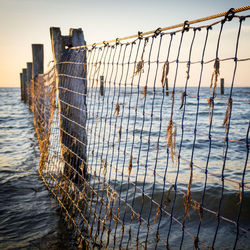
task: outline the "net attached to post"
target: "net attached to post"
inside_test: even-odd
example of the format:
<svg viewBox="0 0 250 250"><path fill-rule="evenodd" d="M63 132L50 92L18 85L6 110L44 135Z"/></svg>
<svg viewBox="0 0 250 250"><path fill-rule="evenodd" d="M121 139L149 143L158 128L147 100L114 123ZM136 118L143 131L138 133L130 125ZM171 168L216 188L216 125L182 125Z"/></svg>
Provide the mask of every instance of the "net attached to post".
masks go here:
<svg viewBox="0 0 250 250"><path fill-rule="evenodd" d="M32 97L32 104L31 108L33 113L33 117L34 125L39 145L40 151L40 161L39 172L42 172L45 165L49 164L49 155L50 141L52 130L51 128L52 126L53 117L55 109L56 97L55 95L56 91L56 84L55 71L54 67L45 74L39 74L36 78L32 80L32 84L30 84L30 89L29 91Z"/></svg>
<svg viewBox="0 0 250 250"><path fill-rule="evenodd" d="M40 174L45 184L58 201L67 224L76 235L79 247L125 249L147 248L151 249L202 248L243 248L250 243L250 227L249 206L250 202L249 141L249 112L250 98L249 89L238 88L242 74L249 75L246 69L250 64L250 54L244 47L249 41L249 16L238 16L231 10L227 15L219 20L207 21L196 27L185 22L182 27L169 30L157 29L153 34L143 35L139 31L137 39L129 39L124 43L118 38L115 42L69 49L57 66L59 69L57 89L55 83L54 68L48 73L35 79L32 102L35 128L41 152ZM219 95L218 88L221 75L229 83L224 95Z"/></svg>

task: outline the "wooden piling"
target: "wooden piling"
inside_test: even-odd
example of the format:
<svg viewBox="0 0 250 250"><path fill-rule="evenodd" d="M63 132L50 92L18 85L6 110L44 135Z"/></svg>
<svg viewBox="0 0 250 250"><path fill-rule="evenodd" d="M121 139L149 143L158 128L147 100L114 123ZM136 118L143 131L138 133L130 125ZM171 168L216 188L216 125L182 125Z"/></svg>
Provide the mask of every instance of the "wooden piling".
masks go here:
<svg viewBox="0 0 250 250"><path fill-rule="evenodd" d="M32 68L32 78L35 79L38 75L39 74L43 74L44 72L44 53L43 44L32 44L32 57L33 61Z"/></svg>
<svg viewBox="0 0 250 250"><path fill-rule="evenodd" d="M22 76L23 90L23 100L26 104L27 96L27 69L22 69Z"/></svg>
<svg viewBox="0 0 250 250"><path fill-rule="evenodd" d="M23 102L24 98L24 90L23 81L22 74L24 73L20 73L20 78L21 92L21 99Z"/></svg>
<svg viewBox="0 0 250 250"><path fill-rule="evenodd" d="M82 29L70 29L68 36L62 36L60 28L52 27L50 30L52 47L54 62L56 65L56 71L58 91L58 102L60 125L60 137L64 163L64 174L76 182L80 180L79 176L74 174L74 173L69 166L72 166L80 174L85 177L87 176L87 154L86 150L87 142L86 126L87 114L86 98L87 88L87 82L86 51L82 49L77 51L72 50L70 53L67 53L70 47L86 45L84 38ZM60 64L60 62L73 61L77 60L78 59L84 64L77 64L73 65L74 69L72 72L72 66L68 66L67 64ZM69 75L72 77L64 77L61 75ZM81 141L74 139L78 137Z"/></svg>
<svg viewBox="0 0 250 250"><path fill-rule="evenodd" d="M32 102L31 88L32 74L32 64L33 63L29 62L27 64L27 100L26 100L29 105L30 106Z"/></svg>
<svg viewBox="0 0 250 250"><path fill-rule="evenodd" d="M100 95L103 96L104 96L104 76L100 76Z"/></svg>
<svg viewBox="0 0 250 250"><path fill-rule="evenodd" d="M220 81L220 92L222 96L224 93L224 78L221 78Z"/></svg>
<svg viewBox="0 0 250 250"><path fill-rule="evenodd" d="M33 63L29 62L27 64L27 81L30 81L32 78L32 64Z"/></svg>
<svg viewBox="0 0 250 250"><path fill-rule="evenodd" d="M169 88L168 83L168 79L166 76L165 81L165 92L168 97L169 95Z"/></svg>
<svg viewBox="0 0 250 250"><path fill-rule="evenodd" d="M43 74L44 72L44 55L43 44L32 44L32 84L31 88L32 94L33 95L36 93L35 80L39 74ZM34 114L35 117L38 114L35 114L36 110L32 104L31 109ZM42 116L41 117L43 120Z"/></svg>

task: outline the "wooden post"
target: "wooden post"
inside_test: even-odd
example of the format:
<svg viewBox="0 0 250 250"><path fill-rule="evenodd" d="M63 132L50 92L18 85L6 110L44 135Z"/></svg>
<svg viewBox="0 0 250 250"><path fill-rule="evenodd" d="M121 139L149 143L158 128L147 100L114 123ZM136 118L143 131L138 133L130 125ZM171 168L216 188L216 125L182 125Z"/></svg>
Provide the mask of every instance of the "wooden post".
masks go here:
<svg viewBox="0 0 250 250"><path fill-rule="evenodd" d="M24 98L24 89L23 82L22 73L20 73L20 77L21 91L21 99L23 102Z"/></svg>
<svg viewBox="0 0 250 250"><path fill-rule="evenodd" d="M35 79L38 75L39 74L43 74L44 72L44 55L43 44L32 44L32 56L33 60L32 69L32 78Z"/></svg>
<svg viewBox="0 0 250 250"><path fill-rule="evenodd" d="M222 96L224 93L224 78L221 78L220 81L220 92Z"/></svg>
<svg viewBox="0 0 250 250"><path fill-rule="evenodd" d="M165 81L165 92L168 97L169 95L169 90L168 83L168 79L166 76Z"/></svg>
<svg viewBox="0 0 250 250"><path fill-rule="evenodd" d="M86 51L83 49L76 51L72 50L69 54L67 48L86 45L84 38L82 29L70 29L69 36L62 36L60 28L51 27L50 32L54 62L56 65L56 69L58 92L58 105L59 109L60 129L61 150L63 155L64 166L63 173L76 182L80 180L79 176L74 174L74 171L71 170L69 166L71 166L79 172L82 176L87 177L87 149L86 151L87 143L86 123L87 117L86 95L87 91L87 82L86 78L87 74L86 59ZM70 62L79 61L84 64L60 64L61 61L72 61ZM72 77L65 77L66 74ZM64 91L68 89L70 91Z"/></svg>
<svg viewBox="0 0 250 250"><path fill-rule="evenodd" d="M23 69L22 72L22 76L23 90L23 100L26 104L27 96L27 69Z"/></svg>
<svg viewBox="0 0 250 250"><path fill-rule="evenodd" d="M43 48L43 44L32 44L32 61L33 59L32 66L32 87L31 85L32 91L32 95L36 92L35 85L35 83L34 82L38 75L39 74L43 74L44 72L44 57ZM36 115L36 109L32 106L31 105L32 111L34 114L35 117ZM42 115L41 116L42 118Z"/></svg>
<svg viewBox="0 0 250 250"><path fill-rule="evenodd" d="M32 64L33 63L29 62L27 64L27 81L30 81L32 78Z"/></svg>
<svg viewBox="0 0 250 250"><path fill-rule="evenodd" d="M100 95L103 96L104 96L104 76L100 76Z"/></svg>
<svg viewBox="0 0 250 250"><path fill-rule="evenodd" d="M26 100L29 105L31 105L32 99L31 92L31 88L32 72L32 64L33 63L29 62L27 64L27 100Z"/></svg>

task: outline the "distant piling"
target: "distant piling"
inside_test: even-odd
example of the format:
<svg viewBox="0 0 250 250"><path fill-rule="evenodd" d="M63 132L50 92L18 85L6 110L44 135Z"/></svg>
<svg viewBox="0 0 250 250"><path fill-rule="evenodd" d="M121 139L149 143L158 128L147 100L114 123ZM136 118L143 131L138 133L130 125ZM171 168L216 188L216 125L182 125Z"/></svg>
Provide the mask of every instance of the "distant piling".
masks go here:
<svg viewBox="0 0 250 250"><path fill-rule="evenodd" d="M24 73L20 73L20 78L21 92L21 100L24 101L24 90L23 81L22 74Z"/></svg>
<svg viewBox="0 0 250 250"><path fill-rule="evenodd" d="M32 103L31 85L32 79L32 64L33 63L29 62L27 64L27 99L26 101L29 105L29 107Z"/></svg>
<svg viewBox="0 0 250 250"><path fill-rule="evenodd" d="M31 62L27 62L27 81L30 81L32 78L32 63Z"/></svg>
<svg viewBox="0 0 250 250"><path fill-rule="evenodd" d="M104 96L104 76L100 76L100 95L103 96Z"/></svg>
<svg viewBox="0 0 250 250"><path fill-rule="evenodd" d="M220 81L220 92L222 96L224 93L224 78L221 78Z"/></svg>
<svg viewBox="0 0 250 250"><path fill-rule="evenodd" d="M44 72L44 51L43 44L32 44L32 57L33 61L32 68L32 78L35 79L38 75L39 74L43 74Z"/></svg>
<svg viewBox="0 0 250 250"><path fill-rule="evenodd" d="M168 97L169 95L169 88L168 83L168 79L166 76L165 81L165 92Z"/></svg>
<svg viewBox="0 0 250 250"><path fill-rule="evenodd" d="M26 104L27 96L27 69L25 68L26 69L22 69L22 77L23 91L23 100Z"/></svg>

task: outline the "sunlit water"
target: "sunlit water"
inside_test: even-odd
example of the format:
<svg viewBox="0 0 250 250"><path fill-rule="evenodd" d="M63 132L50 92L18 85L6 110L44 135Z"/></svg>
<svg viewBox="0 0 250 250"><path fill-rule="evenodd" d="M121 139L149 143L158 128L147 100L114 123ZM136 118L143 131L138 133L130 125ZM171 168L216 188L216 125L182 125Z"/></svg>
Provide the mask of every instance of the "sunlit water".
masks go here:
<svg viewBox="0 0 250 250"><path fill-rule="evenodd" d="M71 241L70 233L66 231L57 208L56 202L49 194L42 182L37 170L39 162L39 152L33 126L33 120L32 115L27 106L20 101L20 89L7 89L1 88L0 91L0 249L71 249L73 245Z"/></svg>

